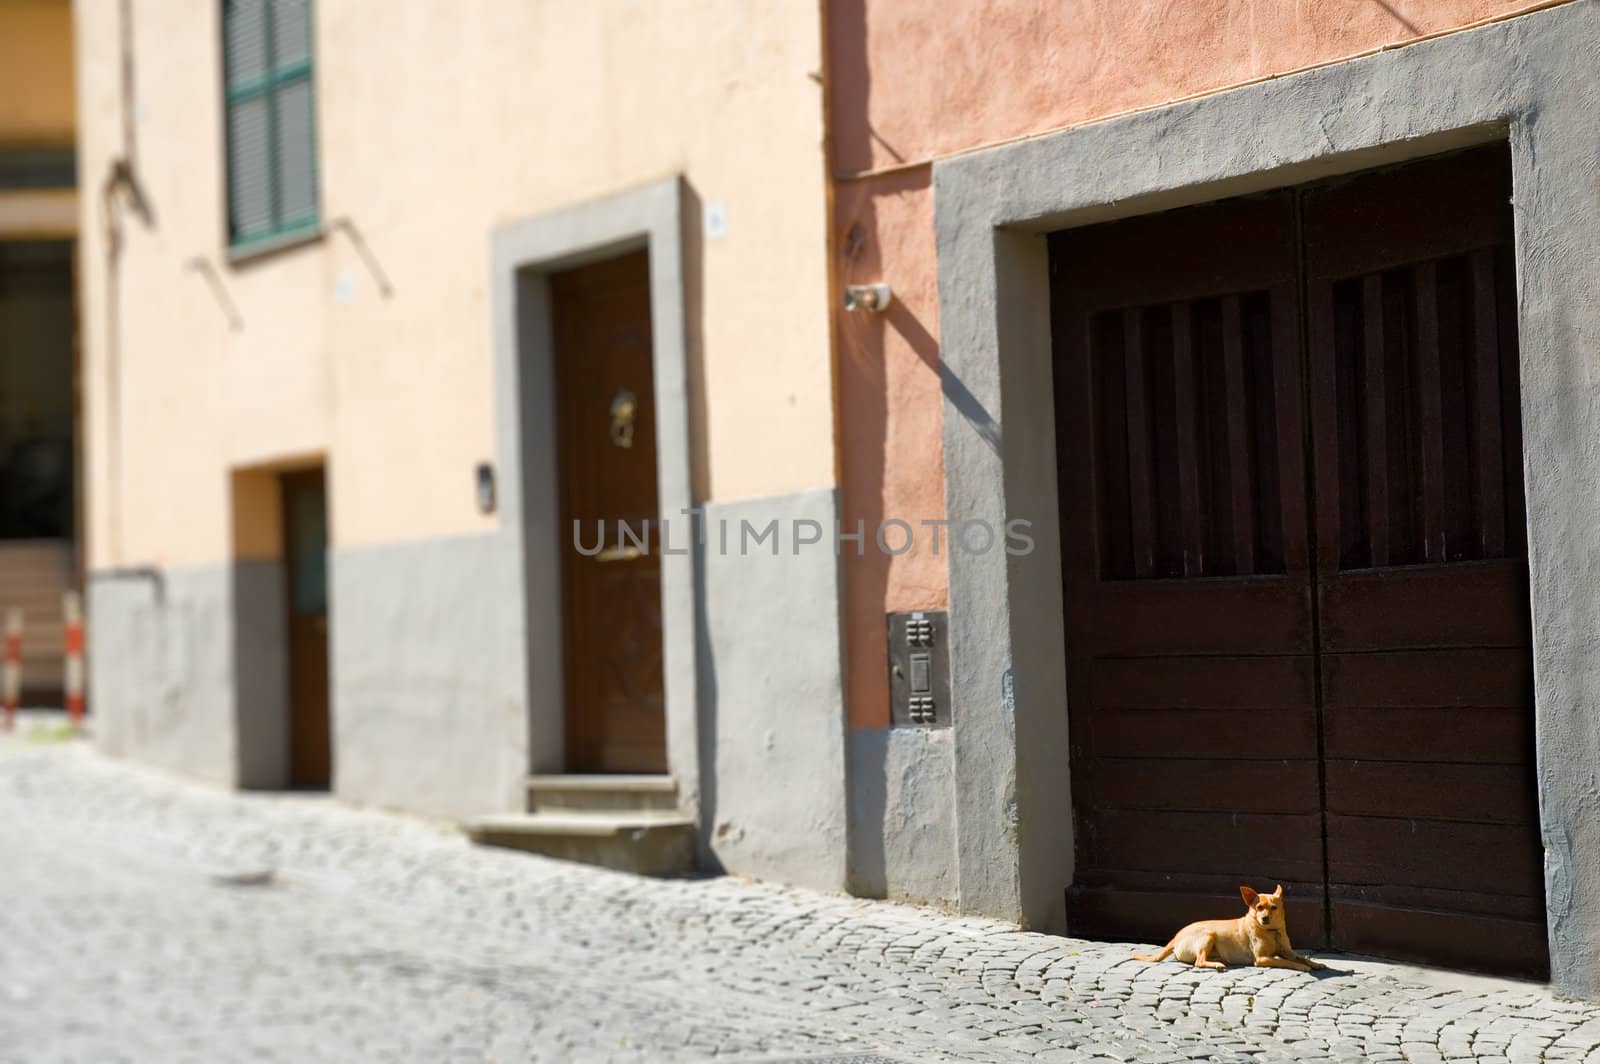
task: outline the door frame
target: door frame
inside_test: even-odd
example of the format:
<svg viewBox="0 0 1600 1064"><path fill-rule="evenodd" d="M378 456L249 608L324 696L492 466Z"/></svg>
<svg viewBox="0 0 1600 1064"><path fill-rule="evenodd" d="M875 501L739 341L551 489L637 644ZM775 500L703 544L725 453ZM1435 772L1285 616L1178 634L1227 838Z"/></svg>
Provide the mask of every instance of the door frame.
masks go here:
<svg viewBox="0 0 1600 1064"><path fill-rule="evenodd" d="M663 517L671 522L671 548L662 551L661 591L668 770L678 785L680 805L688 813L698 810L699 749L697 641L699 561L693 549L692 431L689 387L684 219L689 192L680 177L673 177L496 227L491 244L497 487L501 526L521 579L529 733L528 760L530 773L556 773L566 769L560 556L570 532L559 526L557 443L549 275L644 248L650 252L651 319L656 398L658 501Z"/></svg>
<svg viewBox="0 0 1600 1064"><path fill-rule="evenodd" d="M1600 861L1600 825L1585 820L1587 767L1600 759L1590 708L1600 701L1600 678L1587 658L1600 622L1600 605L1563 592L1600 579L1600 488L1582 464L1584 442L1600 434L1600 405L1592 401L1582 336L1600 334L1600 310L1584 300L1600 283L1600 264L1585 249L1600 245L1600 208L1592 191L1592 145L1600 141L1600 83L1584 75L1600 42L1600 6L1576 3L1090 125L940 160L933 167L943 361L945 489L951 521L1031 519L1035 549L1028 555L952 553L949 559L959 906L1050 930L1065 928L1063 887L1073 880L1072 845L1063 845L1063 820L1070 820L1064 642L1046 232L1313 181L1499 140L1509 140L1512 157L1538 763L1552 983L1567 993L1600 997L1600 920L1600 884L1578 873Z"/></svg>

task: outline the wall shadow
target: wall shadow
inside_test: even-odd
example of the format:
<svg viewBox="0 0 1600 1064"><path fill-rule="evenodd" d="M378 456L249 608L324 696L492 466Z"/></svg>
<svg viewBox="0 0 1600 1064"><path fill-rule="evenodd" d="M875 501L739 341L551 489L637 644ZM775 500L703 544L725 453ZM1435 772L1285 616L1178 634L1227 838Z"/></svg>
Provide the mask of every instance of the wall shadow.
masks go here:
<svg viewBox="0 0 1600 1064"><path fill-rule="evenodd" d="M907 411L912 400L893 396L904 383L907 351L930 372L940 372L939 342L922 317L931 293L903 289L882 313L838 312L841 499L841 523L848 531L864 525L869 541L864 552L843 551L845 665L850 723L848 742L850 889L861 896L881 897L886 889L884 838L887 787L885 761L890 713L887 672L887 611L902 604L891 602L891 557L869 542L875 531L889 517L913 521L942 514L889 514L886 505L895 479L920 474L908 465L905 441L890 449L896 410ZM904 235L890 230L882 217L885 204L901 197L925 197L930 189L931 168L920 168L838 185L835 200L836 268L841 284L908 280L907 265L925 270L927 262L908 262L894 250ZM938 442L929 458L936 462Z"/></svg>
<svg viewBox="0 0 1600 1064"><path fill-rule="evenodd" d="M698 765L699 795L697 866L702 873L716 875L725 871L711 844L718 816L718 684L715 652L707 612L707 552L703 542L704 515L696 513L692 528L694 645L696 676L696 758ZM687 381L690 411L691 497L698 510L709 495L709 436L704 357L704 201L687 178L680 182L682 200L681 209L682 270ZM682 519L680 515L663 515L676 522Z"/></svg>

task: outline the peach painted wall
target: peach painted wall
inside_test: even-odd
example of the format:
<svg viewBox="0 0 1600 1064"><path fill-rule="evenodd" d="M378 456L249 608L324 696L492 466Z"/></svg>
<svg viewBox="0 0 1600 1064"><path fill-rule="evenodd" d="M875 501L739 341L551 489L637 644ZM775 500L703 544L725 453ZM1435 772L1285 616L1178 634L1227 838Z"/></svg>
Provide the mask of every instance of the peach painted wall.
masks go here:
<svg viewBox="0 0 1600 1064"><path fill-rule="evenodd" d="M826 5L835 265L841 283L887 280L896 295L889 313L874 316L839 313L839 396L845 522L898 517L911 522L944 516L935 247L929 164L941 156L1067 127L1270 75L1301 69L1527 8L1528 0L1001 0L963 6L929 0L832 0ZM947 601L947 565L926 543L898 558L845 556L850 716L855 727L883 727L889 723L884 618L889 611L943 607Z"/></svg>

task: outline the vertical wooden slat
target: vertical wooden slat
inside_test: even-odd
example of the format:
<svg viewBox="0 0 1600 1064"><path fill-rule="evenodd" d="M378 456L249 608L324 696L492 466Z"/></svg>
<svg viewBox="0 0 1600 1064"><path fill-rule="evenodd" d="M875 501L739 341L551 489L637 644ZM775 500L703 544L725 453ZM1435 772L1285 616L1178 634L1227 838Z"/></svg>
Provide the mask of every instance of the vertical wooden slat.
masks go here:
<svg viewBox="0 0 1600 1064"><path fill-rule="evenodd" d="M1308 537L1305 493L1306 479L1306 455L1302 421L1300 313L1294 284L1279 284L1269 290L1272 335L1271 364L1279 462L1280 511L1282 515L1283 556L1286 570L1291 573L1303 573L1308 567Z"/></svg>
<svg viewBox="0 0 1600 1064"><path fill-rule="evenodd" d="M1417 344L1417 379L1422 486L1422 525L1424 536L1424 559L1429 562L1445 562L1443 432L1437 294L1437 271L1435 261L1426 261L1414 267Z"/></svg>
<svg viewBox="0 0 1600 1064"><path fill-rule="evenodd" d="M1222 300L1222 323L1230 488L1235 572L1241 575L1254 573L1254 551L1255 543L1253 491L1249 468L1248 399L1243 366L1243 344L1239 296L1230 294Z"/></svg>
<svg viewBox="0 0 1600 1064"><path fill-rule="evenodd" d="M1484 249L1473 253L1471 259L1474 319L1473 349L1475 382L1474 437L1479 508L1477 516L1482 558L1502 557L1505 552L1505 523L1499 350L1493 251Z"/></svg>
<svg viewBox="0 0 1600 1064"><path fill-rule="evenodd" d="M1132 551L1136 578L1151 577L1153 570L1153 533L1150 446L1144 373L1144 349L1141 308L1134 307L1124 311L1125 368Z"/></svg>
<svg viewBox="0 0 1600 1064"><path fill-rule="evenodd" d="M1317 570L1326 574L1337 573L1340 560L1339 444L1336 358L1332 282L1324 279L1308 280L1306 292L1307 304L1313 462L1312 482L1315 492L1317 551Z"/></svg>
<svg viewBox="0 0 1600 1064"><path fill-rule="evenodd" d="M1389 490L1387 444L1388 440L1382 273L1375 272L1368 275L1363 282L1362 308L1365 379L1367 507L1370 562L1374 568L1389 565Z"/></svg>
<svg viewBox="0 0 1600 1064"><path fill-rule="evenodd" d="M1181 301L1172 305L1173 361L1183 566L1185 577L1201 576L1204 571L1204 533L1200 504L1198 457L1201 445L1197 431L1199 398L1196 392L1192 335L1192 308L1190 303Z"/></svg>

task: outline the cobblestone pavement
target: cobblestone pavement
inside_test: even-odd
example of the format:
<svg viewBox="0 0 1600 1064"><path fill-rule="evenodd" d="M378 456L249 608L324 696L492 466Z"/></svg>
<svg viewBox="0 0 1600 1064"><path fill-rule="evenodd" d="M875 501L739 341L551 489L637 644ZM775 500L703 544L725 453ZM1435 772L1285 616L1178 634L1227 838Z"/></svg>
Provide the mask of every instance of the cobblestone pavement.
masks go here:
<svg viewBox="0 0 1600 1064"><path fill-rule="evenodd" d="M327 798L231 795L103 760L78 744L27 745L0 742L0 1060L6 1061L735 1060L1061 1061L1556 1060L1600 1064L1600 1008L1555 1000L1541 989L1497 982L1458 986L1368 972L1313 975L1260 969L1207 973L1129 960L1130 948L1021 933L997 923L729 879L661 883L513 853L474 849L443 825L341 806Z"/></svg>

